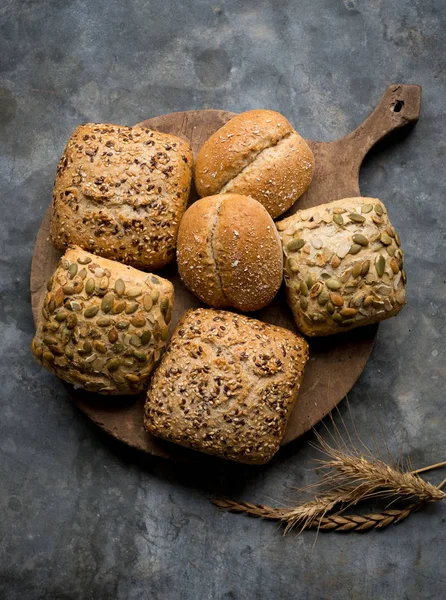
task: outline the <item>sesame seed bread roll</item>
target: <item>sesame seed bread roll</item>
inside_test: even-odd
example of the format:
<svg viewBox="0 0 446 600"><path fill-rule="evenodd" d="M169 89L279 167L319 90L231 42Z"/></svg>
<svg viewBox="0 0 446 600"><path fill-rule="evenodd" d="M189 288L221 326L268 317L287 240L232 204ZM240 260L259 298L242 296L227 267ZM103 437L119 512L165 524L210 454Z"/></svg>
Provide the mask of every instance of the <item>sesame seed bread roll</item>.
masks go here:
<svg viewBox="0 0 446 600"><path fill-rule="evenodd" d="M139 271L129 266L95 256L75 246L67 251L48 282L42 313L32 345L32 351L37 360L47 369L68 383L103 394L135 394L140 392L165 348L173 303L173 285L168 281L158 276Z"/></svg>
<svg viewBox="0 0 446 600"><path fill-rule="evenodd" d="M187 204L192 176L192 152L190 146L183 140L174 136L143 128L103 124L86 124L76 128L67 145L58 167L53 194L53 212L51 224L51 241L56 248L63 251L70 245L77 245L98 255L146 270L159 269L174 259L178 226Z"/></svg>
<svg viewBox="0 0 446 600"><path fill-rule="evenodd" d="M276 294L282 282L283 259L280 239L276 227L269 214L261 204L251 198L233 194L221 194L196 201L186 212L181 222L178 236L177 259L179 273L187 288L206 304L215 308L225 308L232 307L245 312L258 310L269 304Z"/></svg>
<svg viewBox="0 0 446 600"><path fill-rule="evenodd" d="M210 454L245 463L260 464L268 462L278 449L299 390L308 356L308 344L304 339L288 330L237 314L209 309L197 309L186 312L174 332L169 345L150 382L145 408L145 427L152 434L181 445Z"/></svg>
<svg viewBox="0 0 446 600"><path fill-rule="evenodd" d="M312 178L314 163L313 153L305 141L293 128L286 118L274 111L266 110L253 110L237 115L217 131L205 142L198 155L195 168L195 183L198 194L202 197L222 193L233 193L251 196L262 204L274 219L290 208L309 186Z"/></svg>
<svg viewBox="0 0 446 600"><path fill-rule="evenodd" d="M376 198L358 197L343 199L300 211L277 224L282 238L285 261L284 272L288 301L299 329L308 336L321 336L347 331L356 327L378 322L396 315L406 304L406 276L403 266L403 253L400 247L400 237L391 224L384 204Z"/></svg>

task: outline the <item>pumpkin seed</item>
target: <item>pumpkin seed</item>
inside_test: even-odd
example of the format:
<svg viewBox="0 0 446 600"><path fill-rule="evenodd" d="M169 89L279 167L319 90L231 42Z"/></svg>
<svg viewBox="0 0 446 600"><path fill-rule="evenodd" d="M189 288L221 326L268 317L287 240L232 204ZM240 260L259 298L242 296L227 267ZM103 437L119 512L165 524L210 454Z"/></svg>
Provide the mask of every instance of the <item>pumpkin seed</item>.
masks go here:
<svg viewBox="0 0 446 600"><path fill-rule="evenodd" d="M84 312L84 317L86 318L90 318L95 317L99 310L99 307L97 306L89 306Z"/></svg>
<svg viewBox="0 0 446 600"><path fill-rule="evenodd" d="M116 323L116 328L120 329L118 330L123 330L128 328L129 326L129 322L127 321L118 321L120 322Z"/></svg>
<svg viewBox="0 0 446 600"><path fill-rule="evenodd" d="M54 295L54 298L55 306L58 307L62 305L64 298L64 293L62 287L59 287L56 291Z"/></svg>
<svg viewBox="0 0 446 600"><path fill-rule="evenodd" d="M337 255L334 255L332 260L331 261L331 265L333 269L335 269L339 267L342 261L341 260Z"/></svg>
<svg viewBox="0 0 446 600"><path fill-rule="evenodd" d="M355 243L355 244L359 244L361 246L366 246L369 244L369 240L363 235L358 233L358 234L353 235L353 238L352 238Z"/></svg>
<svg viewBox="0 0 446 600"><path fill-rule="evenodd" d="M329 314L333 314L335 309L334 308L333 304L330 302L328 302L326 306L326 309Z"/></svg>
<svg viewBox="0 0 446 600"><path fill-rule="evenodd" d="M343 208L339 207L334 207L332 212L334 213L332 214L342 214L346 212L347 211Z"/></svg>
<svg viewBox="0 0 446 600"><path fill-rule="evenodd" d="M101 304L101 308L102 312L107 313L109 313L113 307L114 301L114 297L112 293L107 293L103 298Z"/></svg>
<svg viewBox="0 0 446 600"><path fill-rule="evenodd" d="M132 334L130 338L129 343L135 347L137 347L141 346L141 340L139 336L135 334Z"/></svg>
<svg viewBox="0 0 446 600"><path fill-rule="evenodd" d="M141 338L141 343L144 345L148 344L151 338L151 331L149 330L145 330L142 334L140 340Z"/></svg>
<svg viewBox="0 0 446 600"><path fill-rule="evenodd" d="M304 296L300 296L299 302L300 304L300 308L305 311L306 310L307 310L309 304L308 299Z"/></svg>
<svg viewBox="0 0 446 600"><path fill-rule="evenodd" d="M97 319L96 324L100 327L106 327L110 325L112 321L111 320L110 318L106 317L101 317Z"/></svg>
<svg viewBox="0 0 446 600"><path fill-rule="evenodd" d="M69 268L68 270L70 279L73 279L77 273L78 271L78 264L76 263L72 263Z"/></svg>
<svg viewBox="0 0 446 600"><path fill-rule="evenodd" d="M107 290L109 285L109 278L105 276L103 276L100 280L99 284L99 288L102 290Z"/></svg>
<svg viewBox="0 0 446 600"><path fill-rule="evenodd" d="M402 280L405 285L407 282L407 278L406 273L404 269L402 269L401 272Z"/></svg>
<svg viewBox="0 0 446 600"><path fill-rule="evenodd" d="M77 281L73 281L73 286L75 293L80 293L83 289L83 282L79 280L75 280Z"/></svg>
<svg viewBox="0 0 446 600"><path fill-rule="evenodd" d="M117 279L114 286L116 292L119 296L125 293L125 282L121 279Z"/></svg>
<svg viewBox="0 0 446 600"><path fill-rule="evenodd" d="M88 256L84 256L77 259L77 262L82 265L85 265L91 262L93 260Z"/></svg>
<svg viewBox="0 0 446 600"><path fill-rule="evenodd" d="M143 363L147 361L147 355L143 352L135 350L133 353L133 355L138 361Z"/></svg>
<svg viewBox="0 0 446 600"><path fill-rule="evenodd" d="M134 286L134 287L129 288L127 291L127 296L131 298L133 298L139 296L142 292L142 291L141 287Z"/></svg>
<svg viewBox="0 0 446 600"><path fill-rule="evenodd" d="M311 273L308 273L308 274L305 281L307 281L306 282L308 289L311 289L314 284L316 280L315 276Z"/></svg>
<svg viewBox="0 0 446 600"><path fill-rule="evenodd" d="M64 285L63 288L62 288L65 295L71 295L75 293L75 289L73 284L66 284L68 285Z"/></svg>
<svg viewBox="0 0 446 600"><path fill-rule="evenodd" d="M382 277L383 274L385 269L385 259L383 255L379 255L375 261L375 265L376 271L379 277Z"/></svg>
<svg viewBox="0 0 446 600"><path fill-rule="evenodd" d="M322 283L318 282L316 282L311 288L310 292L310 296L313 298L317 297L320 293L322 291L323 287Z"/></svg>
<svg viewBox="0 0 446 600"><path fill-rule="evenodd" d="M165 297L161 300L160 307L161 311L164 316L165 316L169 307L169 302L167 297Z"/></svg>
<svg viewBox="0 0 446 600"><path fill-rule="evenodd" d="M52 288L53 282L53 277L52 277L48 280L47 285L47 291L50 292Z"/></svg>
<svg viewBox="0 0 446 600"><path fill-rule="evenodd" d="M133 317L130 322L135 327L144 327L146 323L146 319L140 315L137 315Z"/></svg>
<svg viewBox="0 0 446 600"><path fill-rule="evenodd" d="M339 314L343 317L350 318L354 317L357 313L357 311L355 308L351 308L347 307L341 310Z"/></svg>
<svg viewBox="0 0 446 600"><path fill-rule="evenodd" d="M332 278L327 280L326 280L325 284L329 289L334 291L340 289L341 285L340 281L338 279Z"/></svg>
<svg viewBox="0 0 446 600"><path fill-rule="evenodd" d="M57 331L60 327L60 323L56 322L51 322L46 325L46 326L48 330L53 331ZM45 325L43 328L44 329Z"/></svg>
<svg viewBox="0 0 446 600"><path fill-rule="evenodd" d="M365 299L363 303L364 307L366 307L366 308L372 305L374 299L373 296L369 295L368 295Z"/></svg>
<svg viewBox="0 0 446 600"><path fill-rule="evenodd" d="M138 301L133 303L127 304L126 308L125 310L126 314L133 314L139 307Z"/></svg>
<svg viewBox="0 0 446 600"><path fill-rule="evenodd" d="M155 285L158 285L160 282L159 278L157 276L153 275L152 276L151 274L150 279Z"/></svg>
<svg viewBox="0 0 446 600"><path fill-rule="evenodd" d="M362 247L362 246L358 244L354 244L350 247L349 252L349 254L354 255L358 254L360 251Z"/></svg>
<svg viewBox="0 0 446 600"><path fill-rule="evenodd" d="M329 295L327 291L325 290L323 290L319 295L317 299L320 306L321 306L325 305L328 301L329 299Z"/></svg>
<svg viewBox="0 0 446 600"><path fill-rule="evenodd" d="M398 261L394 258L392 258L389 263L392 270L394 274L398 274L399 272L399 266Z"/></svg>
<svg viewBox="0 0 446 600"><path fill-rule="evenodd" d="M73 313L69 313L67 317L66 318L66 325L69 330L71 330L76 326L78 321L77 316Z"/></svg>
<svg viewBox="0 0 446 600"><path fill-rule="evenodd" d="M401 278L401 272L399 271L396 275L394 280L393 283L393 289L396 291L399 285Z"/></svg>
<svg viewBox="0 0 446 600"><path fill-rule="evenodd" d="M55 344L59 343L58 342L57 338L52 336L51 336L48 335L43 337L43 342L48 346Z"/></svg>
<svg viewBox="0 0 446 600"><path fill-rule="evenodd" d="M161 331L161 338L164 342L165 341L168 339L169 331L167 326L165 326Z"/></svg>
<svg viewBox="0 0 446 600"><path fill-rule="evenodd" d="M379 309L384 308L384 302L379 300L373 299L373 300L372 304L374 308Z"/></svg>
<svg viewBox="0 0 446 600"><path fill-rule="evenodd" d="M304 296L308 296L308 291L309 293L308 287L305 281L302 280L300 283L300 293L304 295Z"/></svg>
<svg viewBox="0 0 446 600"><path fill-rule="evenodd" d="M355 323L354 319L347 319L339 323L340 326L345 328L349 327Z"/></svg>
<svg viewBox="0 0 446 600"><path fill-rule="evenodd" d="M375 204L375 211L378 216L382 216L384 212L381 204Z"/></svg>
<svg viewBox="0 0 446 600"><path fill-rule="evenodd" d="M395 240L399 248L401 246L401 242L399 234L395 231Z"/></svg>
<svg viewBox="0 0 446 600"><path fill-rule="evenodd" d="M117 370L121 364L121 360L118 358L113 358L109 360L108 360L106 364L107 369L111 372L113 372Z"/></svg>
<svg viewBox="0 0 446 600"><path fill-rule="evenodd" d="M124 376L126 380L132 383L137 383L139 382L139 378L137 375L129 373Z"/></svg>
<svg viewBox="0 0 446 600"><path fill-rule="evenodd" d="M51 352L47 351L44 351L42 355L42 359L47 362L53 362L54 360L54 356Z"/></svg>
<svg viewBox="0 0 446 600"><path fill-rule="evenodd" d="M362 207L361 212L364 214L366 214L372 211L373 207L373 205L371 204L364 204Z"/></svg>
<svg viewBox="0 0 446 600"><path fill-rule="evenodd" d="M384 308L386 311L390 311L394 308L393 307L389 299L387 297L384 301Z"/></svg>
<svg viewBox="0 0 446 600"><path fill-rule="evenodd" d="M60 356L61 356L64 354L64 350L58 345L57 344L53 344L49 346L50 351L55 355Z"/></svg>
<svg viewBox="0 0 446 600"><path fill-rule="evenodd" d="M143 298L143 304L144 308L146 311L150 311L153 305L153 301L152 298L149 294L145 294Z"/></svg>
<svg viewBox="0 0 446 600"><path fill-rule="evenodd" d="M118 354L124 351L124 345L121 343L115 343L112 348L113 352Z"/></svg>
<svg viewBox="0 0 446 600"><path fill-rule="evenodd" d="M108 338L109 342L111 343L115 343L118 339L118 333L116 329L114 328L113 328L109 331Z"/></svg>
<svg viewBox="0 0 446 600"><path fill-rule="evenodd" d="M367 260L362 263L361 274L361 276L364 277L369 273L370 265L370 260Z"/></svg>
<svg viewBox="0 0 446 600"><path fill-rule="evenodd" d="M323 315L320 313L314 313L310 314L310 316L314 323L315 322L324 322L326 319L325 315Z"/></svg>
<svg viewBox="0 0 446 600"><path fill-rule="evenodd" d="M296 238L291 241L287 244L287 250L291 252L294 251L300 250L305 244L305 240L304 240L300 238Z"/></svg>
<svg viewBox="0 0 446 600"><path fill-rule="evenodd" d="M107 348L105 344L101 341L95 341L94 344L94 349L99 352L103 354L105 354L107 350Z"/></svg>
<svg viewBox="0 0 446 600"><path fill-rule="evenodd" d="M382 232L380 238L381 243L387 246L389 246L391 243L392 245L392 240L390 236L385 232Z"/></svg>
<svg viewBox="0 0 446 600"><path fill-rule="evenodd" d="M349 217L353 222L362 223L366 220L363 216L358 214L358 213L353 212L348 215Z"/></svg>
<svg viewBox="0 0 446 600"><path fill-rule="evenodd" d="M44 318L44 319L48 321L50 318L49 314L46 308L44 307L42 307L42 315Z"/></svg>
<svg viewBox="0 0 446 600"><path fill-rule="evenodd" d="M93 294L93 293L95 289L95 281L93 278L89 278L86 283L85 286L85 292L89 295Z"/></svg>
<svg viewBox="0 0 446 600"><path fill-rule="evenodd" d="M335 293L331 293L330 295L330 299L333 305L334 305L339 307L344 305L344 301L341 295Z"/></svg>
<svg viewBox="0 0 446 600"><path fill-rule="evenodd" d="M78 272L78 275L83 281L87 275L87 270L84 268Z"/></svg>
<svg viewBox="0 0 446 600"><path fill-rule="evenodd" d="M89 341L85 341L83 345L82 352L86 354L90 354L92 350L92 345Z"/></svg>
<svg viewBox="0 0 446 600"><path fill-rule="evenodd" d="M56 314L56 317L55 317L58 322L62 322L65 321L69 313L63 309Z"/></svg>
<svg viewBox="0 0 446 600"><path fill-rule="evenodd" d="M337 225L341 226L345 223L344 222L343 218L341 214L333 214L333 220Z"/></svg>
<svg viewBox="0 0 446 600"><path fill-rule="evenodd" d="M355 278L359 277L361 275L362 267L362 263L357 263L353 266L352 271L352 276Z"/></svg>
<svg viewBox="0 0 446 600"><path fill-rule="evenodd" d="M287 263L289 270L293 273L295 273L299 271L299 263L294 258L290 258Z"/></svg>
<svg viewBox="0 0 446 600"><path fill-rule="evenodd" d="M159 291L157 289L153 289L151 292L151 296L154 304L156 303L159 297Z"/></svg>
<svg viewBox="0 0 446 600"><path fill-rule="evenodd" d="M403 289L397 293L395 297L398 303L402 305L405 304L406 300L406 291Z"/></svg>
<svg viewBox="0 0 446 600"><path fill-rule="evenodd" d="M119 301L115 303L114 304L112 310L113 314L119 314L124 311L124 310L126 306L126 302L124 301Z"/></svg>

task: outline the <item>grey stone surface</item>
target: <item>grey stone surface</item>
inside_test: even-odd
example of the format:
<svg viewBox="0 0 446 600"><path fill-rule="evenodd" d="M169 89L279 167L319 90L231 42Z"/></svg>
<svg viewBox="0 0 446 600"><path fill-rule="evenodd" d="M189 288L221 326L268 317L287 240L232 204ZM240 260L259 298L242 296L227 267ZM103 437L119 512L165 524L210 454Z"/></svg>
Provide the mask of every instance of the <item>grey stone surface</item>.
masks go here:
<svg viewBox="0 0 446 600"><path fill-rule="evenodd" d="M3 0L0 4L0 119L2 200L0 277L2 302L0 348L0 598L7 600L278 599L435 599L445 597L446 570L444 560L446 504L435 506L389 530L361 535L320 534L315 544L315 533L283 537L275 524L219 512L208 499L222 496L270 503L293 500L293 488L314 480L312 435L285 448L269 466L254 468L216 462L210 467L178 466L132 452L102 434L70 403L60 382L34 363L29 348L33 332L28 283L34 239L50 197L57 161L74 126L91 120L131 124L152 116L178 110L212 107L238 111L265 106L283 112L307 138L330 140L343 135L363 121L389 83L416 83L424 86L421 121L409 135L377 150L368 158L361 173L361 192L383 198L402 238L406 256L409 304L399 317L381 325L373 357L340 412L346 420L351 415L362 440L383 449L385 438L393 455L410 456L415 467L445 459L444 395L445 367L445 237L446 205L444 198L445 140L445 0L323 0L129 1L107 0ZM437 483L445 472L431 476Z"/></svg>

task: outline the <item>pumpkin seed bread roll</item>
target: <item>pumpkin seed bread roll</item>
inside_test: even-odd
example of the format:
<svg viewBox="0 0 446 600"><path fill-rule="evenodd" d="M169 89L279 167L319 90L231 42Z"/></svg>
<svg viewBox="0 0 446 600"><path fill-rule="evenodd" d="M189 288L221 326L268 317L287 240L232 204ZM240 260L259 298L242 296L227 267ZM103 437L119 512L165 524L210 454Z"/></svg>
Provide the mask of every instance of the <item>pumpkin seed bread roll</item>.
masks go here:
<svg viewBox="0 0 446 600"><path fill-rule="evenodd" d="M42 313L32 345L33 354L44 367L68 383L103 394L135 394L140 392L165 348L173 303L173 285L168 281L158 276L145 273L119 263L97 257L77 247L66 252L48 283Z"/></svg>
<svg viewBox="0 0 446 600"><path fill-rule="evenodd" d="M266 463L277 451L299 390L308 356L308 344L303 338L285 329L237 314L209 309L188 310L179 323L166 351L150 382L145 409L145 427L151 434L190 448L240 462L256 464Z"/></svg>
<svg viewBox="0 0 446 600"><path fill-rule="evenodd" d="M286 118L272 110L252 110L236 116L217 131L205 142L198 155L195 168L195 181L197 192L201 197L224 193L232 193L251 196L262 204L274 219L289 209L310 185L314 166L314 156L306 142L293 128Z"/></svg>
<svg viewBox="0 0 446 600"><path fill-rule="evenodd" d="M186 212L180 225L177 249L177 261L180 276L187 287L205 303L215 308L225 308L232 307L245 312L258 310L269 304L276 294L282 282L283 262L280 238L272 218L261 204L251 198L234 194L221 194L196 201Z"/></svg>
<svg viewBox="0 0 446 600"><path fill-rule="evenodd" d="M329 335L383 320L396 315L406 303L405 285L406 281L399 235L391 225L384 203L375 198L358 197L342 199L298 212L277 224L282 238L285 264L284 270L288 302L292 310L297 325L304 334L311 336Z"/></svg>
<svg viewBox="0 0 446 600"><path fill-rule="evenodd" d="M67 145L58 167L53 194L53 211L51 225L51 241L56 248L63 252L69 245L77 245L98 255L143 269L149 270L161 268L174 259L178 226L187 204L192 176L192 152L190 146L183 140L174 136L143 128L103 124L86 124L76 128Z"/></svg>

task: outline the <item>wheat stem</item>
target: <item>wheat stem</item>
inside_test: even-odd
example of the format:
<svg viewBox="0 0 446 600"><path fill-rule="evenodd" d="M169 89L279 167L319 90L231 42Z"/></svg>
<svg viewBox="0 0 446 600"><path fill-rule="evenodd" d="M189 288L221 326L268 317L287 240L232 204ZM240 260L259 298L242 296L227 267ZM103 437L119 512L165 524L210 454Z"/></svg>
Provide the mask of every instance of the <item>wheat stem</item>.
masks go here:
<svg viewBox="0 0 446 600"><path fill-rule="evenodd" d="M445 466L446 466L446 461L445 461L430 465L410 472L414 475L419 474L420 474L424 472Z"/></svg>

